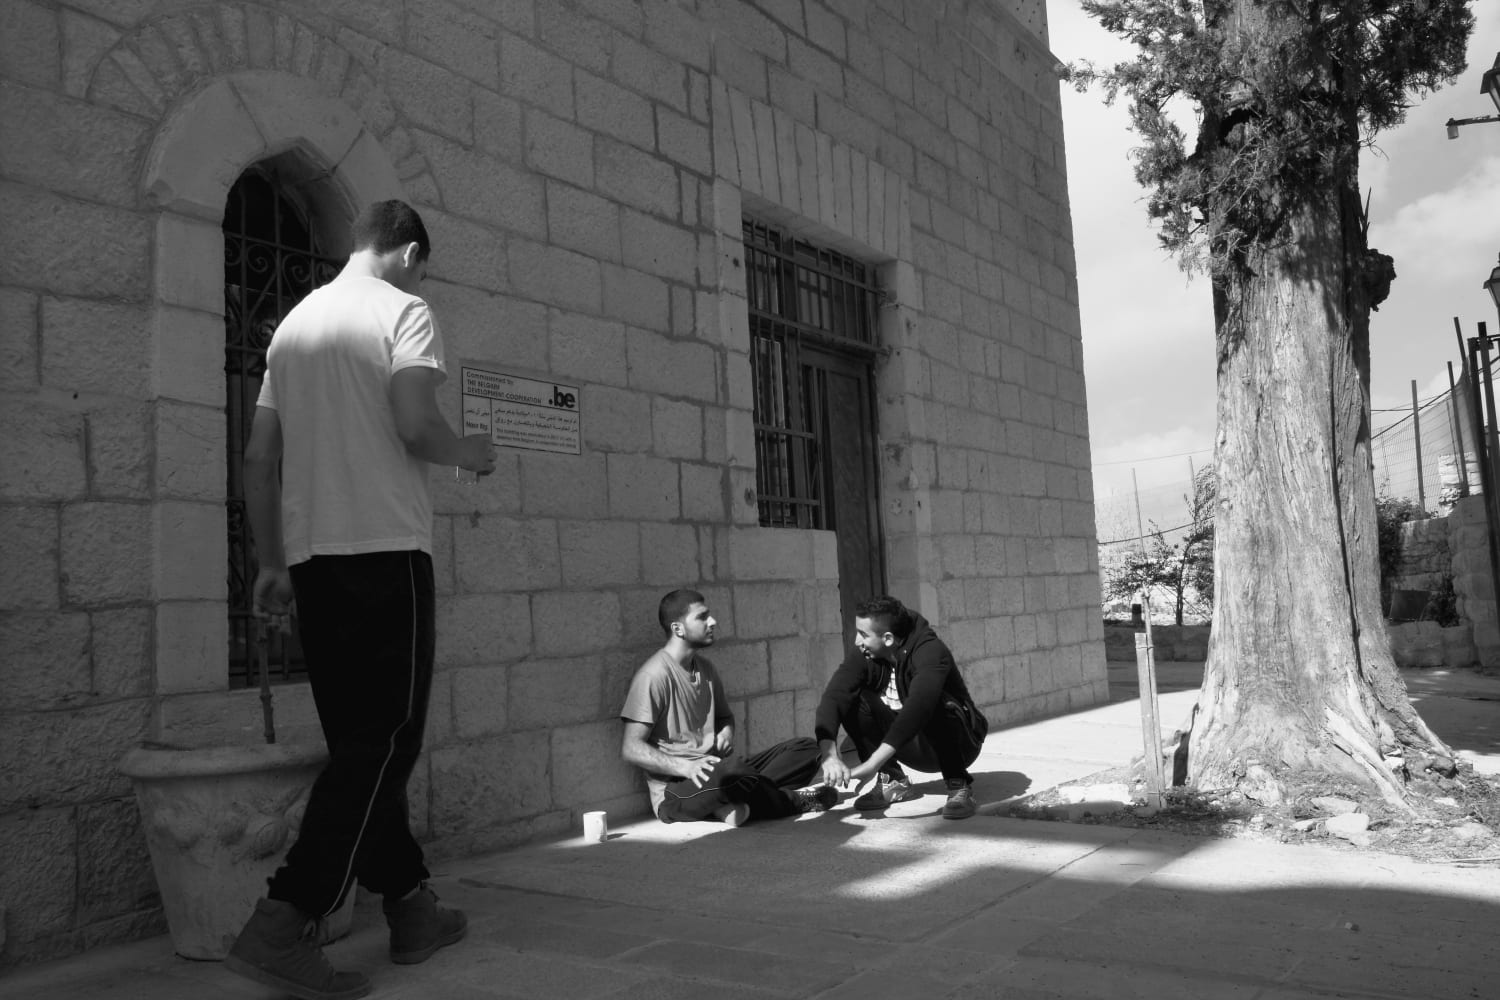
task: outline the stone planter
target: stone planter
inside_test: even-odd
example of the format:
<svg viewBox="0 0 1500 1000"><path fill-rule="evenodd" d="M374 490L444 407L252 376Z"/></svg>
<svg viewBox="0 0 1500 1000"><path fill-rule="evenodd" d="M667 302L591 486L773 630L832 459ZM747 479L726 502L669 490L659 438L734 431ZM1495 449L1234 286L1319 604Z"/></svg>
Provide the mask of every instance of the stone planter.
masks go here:
<svg viewBox="0 0 1500 1000"><path fill-rule="evenodd" d="M186 749L144 745L127 753L119 770L132 779L175 952L188 959L218 960L224 957L299 828L309 789L327 759L324 748L278 744ZM329 920L325 941L349 933L355 893L351 890L343 908Z"/></svg>

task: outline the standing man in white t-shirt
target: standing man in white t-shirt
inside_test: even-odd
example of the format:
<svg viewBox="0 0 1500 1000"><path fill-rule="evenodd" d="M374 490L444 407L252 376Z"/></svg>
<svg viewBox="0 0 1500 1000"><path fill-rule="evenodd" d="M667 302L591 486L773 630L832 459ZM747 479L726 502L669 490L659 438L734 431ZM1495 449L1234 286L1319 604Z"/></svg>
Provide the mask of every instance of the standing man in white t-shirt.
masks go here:
<svg viewBox="0 0 1500 1000"><path fill-rule="evenodd" d="M438 905L407 816L406 785L422 744L434 658L434 590L427 464L455 466L484 474L494 471L494 451L487 435L456 436L437 407L436 388L445 378L443 342L435 320L419 293L431 246L422 218L403 201L371 204L353 224L351 258L335 280L311 293L288 314L274 335L245 459L245 499L260 566L254 589L255 614L284 624L294 601L309 679L331 757L309 797L299 836L231 950L226 968L308 1000L351 1000L370 992L370 980L360 973L335 971L303 929L335 911L356 882L383 896L393 962L413 964L465 936L464 914Z"/></svg>

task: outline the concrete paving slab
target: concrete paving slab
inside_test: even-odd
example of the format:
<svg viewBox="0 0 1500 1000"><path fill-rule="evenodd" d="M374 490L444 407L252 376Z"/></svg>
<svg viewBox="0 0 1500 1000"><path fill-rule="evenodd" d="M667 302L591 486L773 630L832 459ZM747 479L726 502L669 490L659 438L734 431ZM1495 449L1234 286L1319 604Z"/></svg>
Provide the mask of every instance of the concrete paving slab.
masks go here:
<svg viewBox="0 0 1500 1000"><path fill-rule="evenodd" d="M929 795L879 814L859 815L844 804L829 813L732 829L712 824L623 823L605 845L567 838L446 864L433 880L440 896L471 914L471 938L418 967L391 967L377 903L362 900L352 937L328 949L336 964L370 970L377 1000L613 1000L909 998L1292 1000L1346 996L1416 999L1495 996L1492 970L1500 967L1500 867L1460 868L1329 847L1187 837L1155 831L1017 820L982 814L960 823L940 819L941 789L928 780ZM175 959L164 937L0 976L0 999L269 1000L275 996L213 965ZM993 733L975 770L985 811L1003 797L1125 764L1140 753L1139 705L1127 701ZM1483 752L1487 688L1457 675L1419 678L1438 732ZM1163 695L1163 736L1195 697L1196 684ZM1189 669L1172 671L1168 684L1191 684ZM1444 698L1473 712L1444 713Z"/></svg>

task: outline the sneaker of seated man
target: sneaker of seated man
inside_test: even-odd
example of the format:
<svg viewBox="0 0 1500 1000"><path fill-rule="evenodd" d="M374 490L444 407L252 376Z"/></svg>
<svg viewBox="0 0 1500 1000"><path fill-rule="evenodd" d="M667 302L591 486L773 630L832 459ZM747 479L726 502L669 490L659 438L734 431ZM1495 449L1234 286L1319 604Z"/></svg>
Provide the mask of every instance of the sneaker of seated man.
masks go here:
<svg viewBox="0 0 1500 1000"><path fill-rule="evenodd" d="M964 719L978 715L952 654L923 617L908 610L895 598L880 595L856 606L854 645L827 685L818 706L815 732L822 760L823 780L838 788L875 778L875 783L852 803L857 810L877 811L921 797L902 767L943 774L948 797L940 813L947 819L966 819L977 811L969 768L983 744ZM837 736L842 727L860 760L851 768L838 751Z"/></svg>
<svg viewBox="0 0 1500 1000"><path fill-rule="evenodd" d="M837 790L825 784L812 785L820 769L817 742L807 737L786 740L744 761L734 757L734 719L717 672L704 651L714 645L717 623L700 593L683 589L664 595L659 607L659 622L668 640L636 671L620 715L624 724L621 758L645 772L653 814L664 822L716 820L736 827L750 820L769 819L825 810L837 802Z"/></svg>

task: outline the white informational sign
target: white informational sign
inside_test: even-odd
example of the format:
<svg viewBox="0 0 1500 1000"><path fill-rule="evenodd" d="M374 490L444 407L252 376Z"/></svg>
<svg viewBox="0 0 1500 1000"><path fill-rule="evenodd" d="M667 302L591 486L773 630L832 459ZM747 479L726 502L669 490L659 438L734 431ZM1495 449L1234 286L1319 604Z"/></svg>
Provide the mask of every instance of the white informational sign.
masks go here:
<svg viewBox="0 0 1500 1000"><path fill-rule="evenodd" d="M533 379L462 364L460 371L463 434L487 433L497 447L567 454L581 454L581 393L577 386Z"/></svg>

